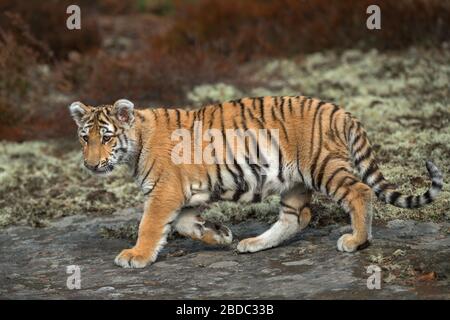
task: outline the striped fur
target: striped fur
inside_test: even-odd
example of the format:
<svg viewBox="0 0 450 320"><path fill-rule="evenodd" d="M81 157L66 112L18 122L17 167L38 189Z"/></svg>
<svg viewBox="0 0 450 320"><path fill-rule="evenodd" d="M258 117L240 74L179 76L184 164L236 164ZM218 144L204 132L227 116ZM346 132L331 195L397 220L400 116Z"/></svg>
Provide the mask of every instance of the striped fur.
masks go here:
<svg viewBox="0 0 450 320"><path fill-rule="evenodd" d="M231 234L225 226L214 227L187 208L219 200L248 202L257 201L275 193L281 195L280 217L278 222L262 235L241 241L238 246L239 252L252 252L276 246L306 226L310 219L309 205L312 192L324 193L343 207L351 215L353 233L342 235L337 244L339 250L351 252L364 245L371 237L371 222L370 203L373 191L381 201L403 208L417 208L434 200L442 188L443 176L430 160L426 164L432 183L428 191L419 196L403 195L383 177L366 134L360 122L339 106L303 96L247 98L208 106L195 110L157 108L138 110L127 100L119 100L113 105L89 107L77 102L70 108L77 125L86 165L94 173L109 173L117 164L126 163L147 199L136 246L117 255L116 264L125 267L142 267L154 261L171 227L183 234L209 243L224 244L231 242ZM171 155L178 142L173 140L173 133L184 128L192 137L196 133L211 130L219 133L211 141L223 140L223 149L211 152L212 162L174 163ZM237 154L230 145L232 141L227 134L227 129L236 129L250 133L241 139L246 152L243 161L236 161ZM191 149L203 155L207 150L208 142ZM261 137L253 134L261 129L269 130L264 144ZM275 155L265 151L264 145L279 151Z"/></svg>

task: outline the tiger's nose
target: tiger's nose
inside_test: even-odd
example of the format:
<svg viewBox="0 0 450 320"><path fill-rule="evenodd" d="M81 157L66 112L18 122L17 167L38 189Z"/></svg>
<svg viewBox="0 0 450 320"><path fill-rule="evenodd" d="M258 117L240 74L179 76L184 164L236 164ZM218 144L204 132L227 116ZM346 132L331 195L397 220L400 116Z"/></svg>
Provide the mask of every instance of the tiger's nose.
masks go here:
<svg viewBox="0 0 450 320"><path fill-rule="evenodd" d="M91 170L94 170L98 168L99 164L99 162L95 163L96 164L88 163L85 159L84 163L85 167Z"/></svg>

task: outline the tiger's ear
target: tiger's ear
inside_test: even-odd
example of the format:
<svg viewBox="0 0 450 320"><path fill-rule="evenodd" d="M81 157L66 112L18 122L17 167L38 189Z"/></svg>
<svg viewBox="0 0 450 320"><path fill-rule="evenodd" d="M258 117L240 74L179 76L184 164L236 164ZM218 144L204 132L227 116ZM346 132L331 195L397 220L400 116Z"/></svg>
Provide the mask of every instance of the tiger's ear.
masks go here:
<svg viewBox="0 0 450 320"><path fill-rule="evenodd" d="M116 118L122 123L130 125L134 119L134 104L130 101L126 99L120 99L115 102L113 107L114 107Z"/></svg>
<svg viewBox="0 0 450 320"><path fill-rule="evenodd" d="M90 108L82 103L78 101L72 103L69 107L72 117L78 126L81 127L83 124L82 118L89 112Z"/></svg>

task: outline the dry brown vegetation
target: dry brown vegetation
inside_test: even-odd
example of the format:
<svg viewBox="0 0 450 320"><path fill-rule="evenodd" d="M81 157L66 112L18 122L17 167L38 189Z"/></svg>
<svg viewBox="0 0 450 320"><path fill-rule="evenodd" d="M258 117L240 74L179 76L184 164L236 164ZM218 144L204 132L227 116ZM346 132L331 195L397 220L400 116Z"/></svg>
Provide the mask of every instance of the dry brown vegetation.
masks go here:
<svg viewBox="0 0 450 320"><path fill-rule="evenodd" d="M261 58L293 56L328 49L362 48L399 49L413 45L434 46L450 39L450 5L448 1L428 0L373 1L365 0L356 1L344 0L331 4L326 0L297 1L291 0L244 1L214 0L182 1L159 0L121 1L117 0L79 1L82 11L82 30L74 31L65 30L66 8L70 1L21 1L5 0L0 3L0 115L0 138L18 140L66 135L74 130L65 108L72 99L81 99L93 104L110 102L117 98L125 96L142 104L186 104L186 91L200 84L221 81L237 84L242 78L239 74L241 64ZM378 4L382 11L382 30L368 31L365 25L367 15L365 11L369 4Z"/></svg>

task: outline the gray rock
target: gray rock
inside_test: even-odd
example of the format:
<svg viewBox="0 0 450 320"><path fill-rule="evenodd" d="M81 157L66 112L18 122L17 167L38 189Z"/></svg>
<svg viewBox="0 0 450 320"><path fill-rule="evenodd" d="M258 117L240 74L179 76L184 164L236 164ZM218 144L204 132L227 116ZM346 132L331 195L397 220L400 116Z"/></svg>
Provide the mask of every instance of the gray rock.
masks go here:
<svg viewBox="0 0 450 320"><path fill-rule="evenodd" d="M212 263L212 264L208 266L211 268L227 268L234 267L238 265L239 265L239 263L234 261L224 261L220 262Z"/></svg>
<svg viewBox="0 0 450 320"><path fill-rule="evenodd" d="M302 259L304 260L293 261L285 262L281 263L286 266L299 266L308 265L312 265L315 263L310 259Z"/></svg>
<svg viewBox="0 0 450 320"><path fill-rule="evenodd" d="M72 216L61 220L45 228L13 227L3 229L0 235L0 298L15 299L143 299L284 299L450 299L450 252L449 223L423 223L404 220L394 220L383 226L373 226L374 239L368 248L352 254L344 254L336 250L336 236L347 228L338 225L323 227L319 229L308 228L291 240L276 248L252 254L236 254L233 248L210 246L181 237L172 238L161 252L156 263L143 269L124 269L114 266L113 259L122 249L131 247L133 243L129 240L103 238L100 232L102 227L117 227L136 220L140 215L134 211L123 211L108 217ZM258 234L267 229L268 225L253 221L230 226L237 240ZM367 269L375 260L382 269L381 279L394 279L388 283L382 282L382 290L369 290L366 285L368 276ZM81 274L81 289L68 290L66 268L69 264L79 266ZM417 275L436 272L437 276L435 280L424 283L417 279ZM397 274L392 278L387 270L402 272L415 269L416 275L412 273ZM180 256L171 256L180 249L187 254Z"/></svg>

